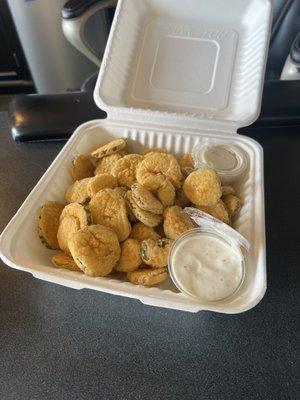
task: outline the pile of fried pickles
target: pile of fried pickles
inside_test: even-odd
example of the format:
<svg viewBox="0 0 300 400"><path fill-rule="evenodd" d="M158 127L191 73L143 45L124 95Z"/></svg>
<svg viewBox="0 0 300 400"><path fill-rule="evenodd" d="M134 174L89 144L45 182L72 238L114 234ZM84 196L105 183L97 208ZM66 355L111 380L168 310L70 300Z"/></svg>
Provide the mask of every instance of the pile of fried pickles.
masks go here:
<svg viewBox="0 0 300 400"><path fill-rule="evenodd" d="M51 258L55 267L81 272L89 276L102 277L115 273L124 273L129 281L135 284L151 286L161 283L168 278L167 266L170 249L174 240L187 231L194 228L194 224L183 210L184 207L195 207L230 225L240 212L241 203L231 186L222 186L217 173L211 169L195 169L192 157L189 153L182 154L178 160L163 148L144 149L140 154L129 154L127 142L125 138L119 138L98 147L88 155L80 154L73 159L71 172L74 183L68 188L65 194L66 205L54 201L48 202L41 207L38 214L38 231L41 241L47 248L60 251Z"/></svg>

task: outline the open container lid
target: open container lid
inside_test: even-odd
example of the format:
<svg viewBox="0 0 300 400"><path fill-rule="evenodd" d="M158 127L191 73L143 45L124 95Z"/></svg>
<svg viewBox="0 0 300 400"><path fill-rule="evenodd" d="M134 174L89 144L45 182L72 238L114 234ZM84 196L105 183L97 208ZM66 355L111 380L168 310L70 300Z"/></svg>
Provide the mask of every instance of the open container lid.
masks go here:
<svg viewBox="0 0 300 400"><path fill-rule="evenodd" d="M100 72L94 94L96 104L108 113L108 118L115 121L127 121L144 124L184 128L184 129L232 133L236 133L238 128L249 125L257 119L260 111L262 92L271 25L272 7L270 0L187 0L183 1L165 0L119 0Z"/></svg>

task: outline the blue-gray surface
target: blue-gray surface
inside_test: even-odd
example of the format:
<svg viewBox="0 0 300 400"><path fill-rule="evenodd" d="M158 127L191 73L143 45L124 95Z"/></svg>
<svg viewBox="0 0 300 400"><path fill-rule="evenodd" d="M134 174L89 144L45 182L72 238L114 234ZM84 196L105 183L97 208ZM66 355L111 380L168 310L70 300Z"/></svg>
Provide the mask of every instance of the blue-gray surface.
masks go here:
<svg viewBox="0 0 300 400"><path fill-rule="evenodd" d="M62 400L96 399L115 400L162 399L166 400L189 399L201 400L212 399L260 399L281 400L297 398L296 343L299 293L296 286L299 275L299 192L299 159L300 137L280 132L270 136L256 136L265 148L268 257L268 291L262 302L254 309L244 314L232 316L203 312L193 314L144 306L138 301L86 290L78 291L37 280L29 274L11 269L0 263L0 400ZM15 144L10 137L5 114L0 114L0 178L1 196L0 231L2 230L61 148L61 143Z"/></svg>

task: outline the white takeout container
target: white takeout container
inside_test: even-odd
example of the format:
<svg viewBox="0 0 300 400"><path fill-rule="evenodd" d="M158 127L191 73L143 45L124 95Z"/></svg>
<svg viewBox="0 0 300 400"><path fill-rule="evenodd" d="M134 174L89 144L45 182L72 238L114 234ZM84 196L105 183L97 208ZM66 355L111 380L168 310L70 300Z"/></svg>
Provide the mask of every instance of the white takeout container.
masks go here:
<svg viewBox="0 0 300 400"><path fill-rule="evenodd" d="M108 119L91 121L79 127L33 190L0 237L1 259L11 267L32 273L37 278L77 289L87 288L139 299L145 304L193 312L209 310L225 313L238 313L250 309L260 301L266 290L265 222L264 209L263 152L259 144L251 139L237 135L237 129L254 121L259 114L271 20L272 9L270 0L119 0L94 96L97 105L108 113ZM246 262L246 273L239 295L219 304L200 303L179 292L170 280L154 288L138 287L117 277L92 278L77 272L54 268L50 263L53 252L42 245L37 234L36 215L38 208L47 201L63 201L66 188L71 184L70 165L75 155L88 152L98 144L122 136L128 137L132 151L138 151L143 147L164 147L174 153L191 152L194 146L209 137L224 141L229 144L240 146L249 156L249 171L243 180L237 183L236 189L242 199L243 207L234 227L252 243Z"/></svg>

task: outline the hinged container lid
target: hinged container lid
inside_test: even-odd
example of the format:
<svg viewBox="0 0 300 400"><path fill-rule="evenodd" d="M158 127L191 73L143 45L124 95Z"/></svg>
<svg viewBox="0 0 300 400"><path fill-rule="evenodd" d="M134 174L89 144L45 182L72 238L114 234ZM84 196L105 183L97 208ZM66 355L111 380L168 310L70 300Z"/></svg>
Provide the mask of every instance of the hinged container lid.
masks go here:
<svg viewBox="0 0 300 400"><path fill-rule="evenodd" d="M109 118L114 120L181 128L236 133L237 128L251 124L259 116L271 22L272 8L270 0L187 0L183 1L165 0L119 0L112 27L94 94L97 105L108 113Z"/></svg>

